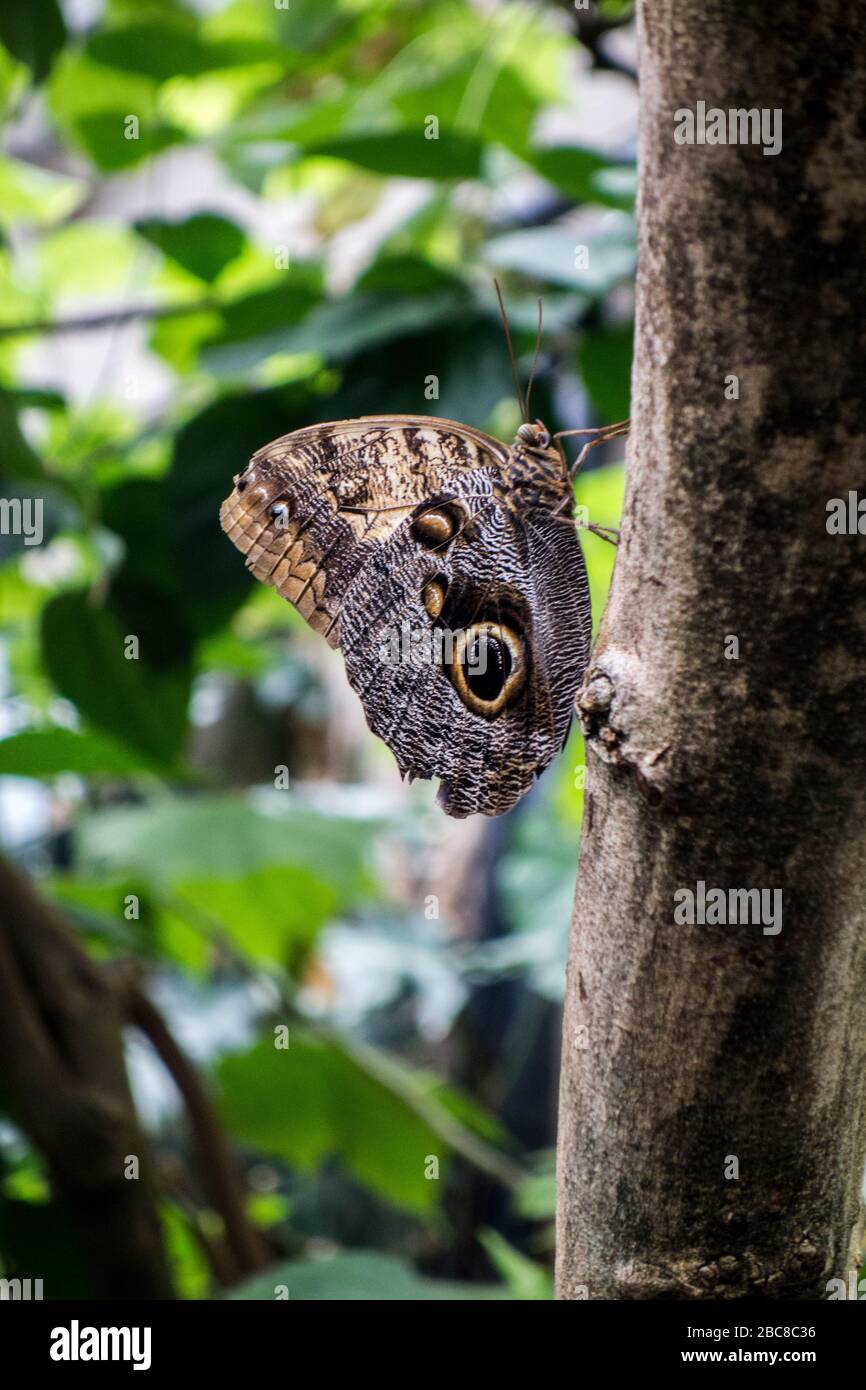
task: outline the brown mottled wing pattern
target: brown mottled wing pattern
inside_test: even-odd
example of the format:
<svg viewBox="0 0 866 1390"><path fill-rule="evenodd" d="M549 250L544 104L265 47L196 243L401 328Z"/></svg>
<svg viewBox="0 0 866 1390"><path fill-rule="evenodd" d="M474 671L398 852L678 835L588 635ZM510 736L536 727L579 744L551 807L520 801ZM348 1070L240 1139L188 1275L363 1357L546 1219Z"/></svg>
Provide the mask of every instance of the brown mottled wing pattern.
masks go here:
<svg viewBox="0 0 866 1390"><path fill-rule="evenodd" d="M245 554L247 566L258 579L276 588L333 647L340 646L340 616L345 591L373 553L423 500L439 493L456 478L508 454L504 444L454 422L424 417L378 416L309 427L280 438L257 452L222 506L219 520L232 542ZM270 514L272 507L284 500L288 511L276 525Z"/></svg>
<svg viewBox="0 0 866 1390"><path fill-rule="evenodd" d="M495 439L453 422L433 418L384 416L313 427L279 439L256 454L221 510L222 525L258 578L275 586L344 656L348 678L362 700L371 729L389 745L404 776L441 779L439 801L450 815L499 814L513 805L565 744L575 695L588 656L590 632L588 582L575 529L542 505L515 507L502 478L510 451ZM528 671L518 695L495 719L479 717L466 706L428 647L392 660L394 638L463 628L482 619L514 625L524 637ZM442 550L418 544L412 518L432 504L455 501L468 521ZM447 594L445 609L434 624L421 597L426 583L440 580Z"/></svg>
<svg viewBox="0 0 866 1390"><path fill-rule="evenodd" d="M480 491L471 499L478 518L478 535L463 545L458 540L443 558L420 551L405 524L370 559L345 597L342 646L348 677L362 699L370 727L389 745L404 776L441 779L438 801L450 816L498 815L510 808L563 747L570 727L575 693L588 658L591 625L585 564L575 530L540 509L521 518ZM528 644L529 673L518 698L493 721L481 718L466 707L437 664L419 652L419 662L385 660L395 630L422 631L430 626L420 595L427 580L441 574L448 580L447 627L456 629L482 617L516 619Z"/></svg>

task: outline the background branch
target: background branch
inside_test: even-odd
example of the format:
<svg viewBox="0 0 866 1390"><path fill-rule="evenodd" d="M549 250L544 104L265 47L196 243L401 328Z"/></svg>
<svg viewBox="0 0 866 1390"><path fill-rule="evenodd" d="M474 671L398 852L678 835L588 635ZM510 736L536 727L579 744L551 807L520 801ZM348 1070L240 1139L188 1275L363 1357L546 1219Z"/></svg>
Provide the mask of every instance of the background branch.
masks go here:
<svg viewBox="0 0 866 1390"><path fill-rule="evenodd" d="M97 1296L117 1299L174 1297L164 1248L147 1145L135 1112L125 1068L123 1044L123 1004L108 975L86 956L53 908L41 900L25 877L0 858L0 1069L13 1116L45 1157L55 1188L68 1206L79 1232ZM126 1178L123 1173L130 1155L139 1159L139 1178Z"/></svg>
<svg viewBox="0 0 866 1390"><path fill-rule="evenodd" d="M219 309L219 303L211 298L186 303L161 305L136 305L118 308L61 320L46 319L0 325L0 339L20 336L43 335L56 335L100 330L139 320L153 321L196 314Z"/></svg>
<svg viewBox="0 0 866 1390"><path fill-rule="evenodd" d="M270 1262L268 1245L245 1213L242 1182L226 1139L196 1071L126 965L105 967L89 959L57 912L37 895L27 878L0 859L0 1066L15 1118L45 1157L57 1191L69 1204L81 1230L97 1289L103 1297L173 1297L156 1204L156 1186L146 1140L137 1118L125 1068L123 1027L131 1021L149 1040L174 1079L183 1098L200 1153L202 1184L225 1226L226 1250L211 1253L211 1267L219 1270L221 1283L233 1283ZM125 1178L124 1169L130 1155L139 1158L139 1179Z"/></svg>
<svg viewBox="0 0 866 1390"><path fill-rule="evenodd" d="M214 1207L224 1222L226 1239L234 1268L232 1282L267 1265L272 1258L266 1241L248 1219L245 1211L243 1185L229 1145L197 1072L172 1035L160 1013L139 988L132 988L129 997L129 1016L132 1023L147 1037L174 1080L184 1100L191 1127L200 1152L202 1180Z"/></svg>

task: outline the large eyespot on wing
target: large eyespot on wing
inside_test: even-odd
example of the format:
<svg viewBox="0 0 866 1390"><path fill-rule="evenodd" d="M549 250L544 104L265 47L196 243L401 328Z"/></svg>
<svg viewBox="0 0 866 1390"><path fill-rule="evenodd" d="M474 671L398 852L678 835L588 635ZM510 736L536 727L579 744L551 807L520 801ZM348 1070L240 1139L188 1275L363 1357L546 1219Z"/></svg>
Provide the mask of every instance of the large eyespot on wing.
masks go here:
<svg viewBox="0 0 866 1390"><path fill-rule="evenodd" d="M528 667L524 637L511 624L486 620L472 624L455 635L452 658L444 667L461 699L469 711L487 719L494 719L522 692Z"/></svg>
<svg viewBox="0 0 866 1390"><path fill-rule="evenodd" d="M464 754L441 781L438 802L451 816L464 816L477 811L497 815L513 806L565 746L573 716L574 699L589 658L591 627L588 578L576 530L540 508L517 516L507 510L499 530L479 521L479 545L453 551L452 592L457 592L465 562L470 562L478 574L506 575L508 583L499 591L494 582L487 591L496 596L499 621L523 637L525 669L524 688L493 720L473 715L474 726L482 725L482 733L470 736Z"/></svg>
<svg viewBox="0 0 866 1390"><path fill-rule="evenodd" d="M411 534L420 547L430 551L445 552L453 542L462 539L466 541L474 538L473 515L467 503L449 494L426 500L414 509L409 519ZM484 474L485 491L490 485L490 472Z"/></svg>
<svg viewBox="0 0 866 1390"><path fill-rule="evenodd" d="M361 698L370 728L389 745L404 777L440 779L439 802L448 814L460 818L476 813L497 815L511 808L560 748L562 741L544 672L539 668L532 578L525 572L524 543L500 515L499 523L477 503L471 505L477 538L468 543L458 539L444 551L424 545L413 533L409 520L371 558L346 593L342 619L342 646L349 680ZM430 640L438 635L452 638L450 647Z"/></svg>

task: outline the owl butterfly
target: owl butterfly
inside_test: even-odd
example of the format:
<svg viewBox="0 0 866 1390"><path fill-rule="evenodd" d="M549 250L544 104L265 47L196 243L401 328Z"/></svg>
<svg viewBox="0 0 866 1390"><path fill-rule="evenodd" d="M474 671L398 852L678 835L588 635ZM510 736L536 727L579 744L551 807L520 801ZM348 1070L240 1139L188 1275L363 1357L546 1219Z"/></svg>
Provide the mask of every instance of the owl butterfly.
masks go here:
<svg viewBox="0 0 866 1390"><path fill-rule="evenodd" d="M523 420L511 447L480 431L442 417L380 415L314 425L281 437L256 452L220 509L221 525L258 579L276 588L329 643L342 651L349 681L360 697L370 727L392 750L404 778L440 778L439 803L450 816L499 815L515 804L566 743L577 689L589 658L591 619L587 572L573 517L572 478L561 447L540 421ZM565 431L596 435L595 444L626 430L623 424L600 431ZM527 414L515 372L515 386L523 414ZM503 308L508 349L515 360Z"/></svg>

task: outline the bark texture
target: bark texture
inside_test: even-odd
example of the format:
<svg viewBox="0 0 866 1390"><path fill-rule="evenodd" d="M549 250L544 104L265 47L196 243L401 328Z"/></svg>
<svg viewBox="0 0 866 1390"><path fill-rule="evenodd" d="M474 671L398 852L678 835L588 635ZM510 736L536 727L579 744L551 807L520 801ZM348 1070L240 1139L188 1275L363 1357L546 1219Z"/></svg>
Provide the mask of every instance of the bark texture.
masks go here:
<svg viewBox="0 0 866 1390"><path fill-rule="evenodd" d="M199 1237L217 1282L229 1287L269 1263L272 1255L262 1235L250 1222L245 1210L245 1185L200 1077L143 991L134 962L106 964L90 959L55 909L39 897L28 878L0 858L0 1078L11 1113L46 1159L54 1192L70 1218L90 1280L89 1295L105 1299L166 1299L175 1297L158 1211L159 1192L155 1167L135 1109L125 1066L124 1028L131 1023L146 1036L176 1082L185 1103L191 1131L199 1150L202 1186L223 1224L223 1239ZM125 1176L130 1155L139 1159L139 1177Z"/></svg>
<svg viewBox="0 0 866 1390"><path fill-rule="evenodd" d="M87 957L55 910L39 898L26 877L0 859L0 1075L11 1113L46 1159L56 1196L62 1199L72 1222L91 1278L90 1296L115 1299L166 1299L174 1296L158 1215L155 1188L146 1141L138 1121L126 1073L123 1044L124 996L109 972ZM139 1157L140 1177L134 1181L123 1175L130 1155Z"/></svg>
<svg viewBox="0 0 866 1390"><path fill-rule="evenodd" d="M857 488L866 497L864 298L866 283L866 11L846 0L767 5L761 0L644 0L640 7L641 150L638 303L628 486L613 590L580 700L589 774L568 976L559 1139L558 1290L561 1298L823 1298L829 1277L846 1277L858 1261L866 1126L866 536L827 534L827 502ZM674 112L700 101L709 107L782 109L784 147L773 157L754 145L677 145ZM701 881L710 887L782 889L782 930L767 936L760 925L675 925L675 892ZM739 400L725 400L725 377L739 376ZM739 659L725 658L728 635L739 639Z"/></svg>

